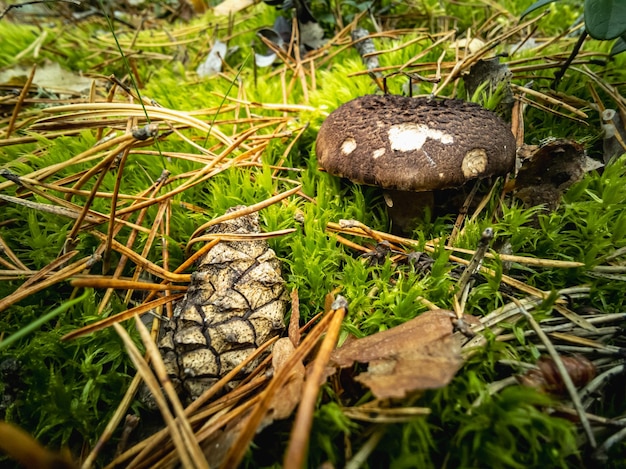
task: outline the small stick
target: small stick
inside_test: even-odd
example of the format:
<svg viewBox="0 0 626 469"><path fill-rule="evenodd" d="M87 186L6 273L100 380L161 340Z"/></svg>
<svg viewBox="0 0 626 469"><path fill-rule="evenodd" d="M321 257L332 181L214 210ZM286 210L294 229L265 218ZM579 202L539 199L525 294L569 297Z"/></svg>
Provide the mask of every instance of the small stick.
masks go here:
<svg viewBox="0 0 626 469"><path fill-rule="evenodd" d="M10 306L32 295L53 285L61 282L81 272L86 269L90 269L94 264L100 260L100 256L93 255L81 259L56 272L51 276L42 281L27 288L16 291L8 295L0 300L0 311L4 310Z"/></svg>
<svg viewBox="0 0 626 469"><path fill-rule="evenodd" d="M599 448L593 453L593 458L601 464L609 462L609 457L608 453L613 446L623 441L626 437L626 428L622 429L605 440Z"/></svg>
<svg viewBox="0 0 626 469"><path fill-rule="evenodd" d="M5 254L14 265L23 270L29 270L27 266L21 262L19 259L0 235L0 254Z"/></svg>
<svg viewBox="0 0 626 469"><path fill-rule="evenodd" d="M290 295L291 301L291 315L288 327L288 336L292 343L294 347L298 346L300 342L301 336L299 324L300 313L298 289L293 289Z"/></svg>
<svg viewBox="0 0 626 469"><path fill-rule="evenodd" d="M118 425L121 421L123 416L126 412L126 410L131 404L134 398L136 392L139 388L141 381L140 375L137 373L134 377L125 393L112 418L108 423L91 451L84 460L81 469L91 469L98 455L102 450L107 442L109 441Z"/></svg>
<svg viewBox="0 0 626 469"><path fill-rule="evenodd" d="M175 301L183 298L184 294L178 294L176 295L161 297L155 300L134 307L122 312L106 318L73 331L62 336L61 340L66 341L74 339L106 328L112 325L129 319L136 314L139 315L147 312L166 303Z"/></svg>
<svg viewBox="0 0 626 469"><path fill-rule="evenodd" d="M556 89L567 70L577 55L581 48L588 34L585 29L581 34L570 55L559 70L555 73L554 77L554 81L552 85L552 89Z"/></svg>
<svg viewBox="0 0 626 469"><path fill-rule="evenodd" d="M128 445L129 439L131 435L134 430L138 425L140 421L140 418L133 414L127 414L125 420L124 425L122 430L122 434L118 443L115 456L119 455L125 450Z"/></svg>
<svg viewBox="0 0 626 469"><path fill-rule="evenodd" d="M340 219L339 224L340 228L344 229L356 228L361 230L367 235L379 243L385 239L380 235L380 233L373 230L368 226L357 220L350 220Z"/></svg>
<svg viewBox="0 0 626 469"><path fill-rule="evenodd" d="M116 278L108 278L97 276L95 277L84 277L71 280L70 283L73 287L82 288L95 288L126 289L146 291L186 291L188 287L180 285L159 284L147 282L138 281Z"/></svg>
<svg viewBox="0 0 626 469"><path fill-rule="evenodd" d="M8 5L0 14L0 20L12 9L22 8L22 7L30 5L45 3L61 2L74 4L75 5L79 5L82 3L77 0L37 0L35 1L30 1L17 4Z"/></svg>
<svg viewBox="0 0 626 469"><path fill-rule="evenodd" d="M621 364L607 370L597 376L583 388L580 394L581 401L584 401L583 406L585 408L589 408L594 401L593 395L598 392L599 388L606 385L612 378L622 375L626 370L626 365Z"/></svg>
<svg viewBox="0 0 626 469"><path fill-rule="evenodd" d="M153 263L114 239L111 239L112 244L111 245L112 249L126 256L138 265L152 274L164 279L165 279L175 282L189 282L190 275L183 275L170 272L158 265ZM94 230L90 231L90 233L102 241L106 240L106 235Z"/></svg>
<svg viewBox="0 0 626 469"><path fill-rule="evenodd" d="M477 248L468 265L467 265L458 282L458 290L455 296L455 308L455 312L458 319L462 319L463 313L463 302L461 302L465 295L465 290L472 276L479 271L490 244L493 238L493 229L489 227L483 231Z"/></svg>
<svg viewBox="0 0 626 469"><path fill-rule="evenodd" d="M185 413L184 408L177 394L175 387L168 375L167 370L160 353L154 340L137 314L134 317L136 325L146 349L146 354L151 360L154 373L163 388L176 417L176 422L170 425L170 434L173 435L171 427L175 425L183 438L184 446L190 456L193 464L188 467L201 469L204 468L209 469L209 466L201 449ZM134 353L139 360L144 360L140 353ZM159 394L158 389L151 388L154 394ZM115 325L117 331L122 329L120 325ZM140 367L148 366L145 360ZM123 337L125 344L130 337ZM143 376L142 369L138 368L139 374ZM180 459L184 464L184 458ZM150 374L148 369L146 374ZM177 448L180 453L180 448Z"/></svg>
<svg viewBox="0 0 626 469"><path fill-rule="evenodd" d="M179 454L182 464L184 468L193 468L197 467L193 462L192 457L189 453L184 442L183 429L175 422L175 418L172 414L164 397L159 391L153 394L167 426L170 430L170 434ZM114 327L122 340L138 372L149 387L153 389L159 389L159 384L156 377L130 337L127 331L117 324Z"/></svg>
<svg viewBox="0 0 626 469"><path fill-rule="evenodd" d="M521 94L527 94L540 99L550 104L558 106L563 108L584 119L588 118L588 115L584 112L570 105L563 101L535 90L529 87L520 86L515 84L511 84L511 90L515 92L519 92Z"/></svg>
<svg viewBox="0 0 626 469"><path fill-rule="evenodd" d="M49 264L45 267L41 269L34 275L28 279L19 287L14 291L17 292L27 288L43 279L48 276L53 275L55 270L65 264L79 252L75 250L76 251L71 251L61 256L54 260Z"/></svg>
<svg viewBox="0 0 626 469"><path fill-rule="evenodd" d="M199 234L204 232L210 227L216 225L225 221L233 219L253 213L280 201L298 192L302 188L301 184L293 188L263 201L223 215L215 218L197 228L191 236L186 248L186 253L189 254L189 249L190 245L200 240Z"/></svg>
<svg viewBox="0 0 626 469"><path fill-rule="evenodd" d="M364 28L358 27L351 32L351 38L353 41L353 45L361 57L362 61L368 70L370 76L376 83L379 87L382 77L382 73L379 71L374 71L380 67L375 44L371 38L369 31ZM386 93L386 81L383 91Z"/></svg>

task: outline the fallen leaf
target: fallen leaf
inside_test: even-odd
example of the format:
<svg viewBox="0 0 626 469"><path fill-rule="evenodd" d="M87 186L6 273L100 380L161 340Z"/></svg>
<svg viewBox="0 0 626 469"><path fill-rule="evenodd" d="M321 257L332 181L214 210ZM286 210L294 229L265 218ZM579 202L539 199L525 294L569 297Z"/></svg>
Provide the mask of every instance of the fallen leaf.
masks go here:
<svg viewBox="0 0 626 469"><path fill-rule="evenodd" d="M499 57L495 57L490 59L477 61L471 68L468 74L463 76L467 91L469 97L473 96L483 83L488 82L490 90L495 91L501 83L508 84L511 79L512 73L505 63L500 63ZM471 52L473 41L479 40L473 39L469 47Z"/></svg>
<svg viewBox="0 0 626 469"><path fill-rule="evenodd" d="M445 310L436 310L427 312L403 324L361 339L353 340L335 351L331 357L331 364L338 368L349 367L356 362L369 364L368 371L360 374L355 379L370 388L377 399L392 398L402 398L414 391L442 387L451 380L461 365L460 345L452 335L453 329L451 318L455 314Z"/></svg>
<svg viewBox="0 0 626 469"><path fill-rule="evenodd" d="M516 377L520 384L526 386L533 387L543 392L559 395L566 395L566 387L564 382L553 359L548 356L542 356L537 362L537 368L528 371L522 375ZM591 381L596 375L597 371L595 365L583 356L577 355L575 356L562 356L560 357L566 370L576 388L581 388Z"/></svg>
<svg viewBox="0 0 626 469"><path fill-rule="evenodd" d="M283 49L285 44L282 35L284 31L279 31L280 24L286 21L280 16L276 21L273 28L262 28L256 33L259 38L263 38L273 44L276 49ZM277 58L277 53L263 43L262 44L255 53L255 62L256 66L261 68L271 66ZM286 33L290 35L290 30Z"/></svg>
<svg viewBox="0 0 626 469"><path fill-rule="evenodd" d="M33 85L61 95L71 95L84 93L88 92L94 80L66 70L62 68L58 63L48 61L37 67L33 81ZM19 84L23 85L31 71L30 67L15 66L15 67L0 72L0 83L9 83L13 85Z"/></svg>
<svg viewBox="0 0 626 469"><path fill-rule="evenodd" d="M268 52L267 55L262 54L258 53L255 53L255 63L257 67L262 68L268 67L272 65L278 56L276 54L272 52Z"/></svg>
<svg viewBox="0 0 626 469"><path fill-rule="evenodd" d="M468 98L472 98L478 92L486 85L486 91L490 94L496 93L500 89L502 96L499 104L495 110L501 117L510 116L514 101L513 94L510 85L512 74L506 63L500 63L500 58L496 56L492 58L478 60L471 68L468 74L464 75L463 79L467 90ZM471 53L473 40L468 47Z"/></svg>
<svg viewBox="0 0 626 469"><path fill-rule="evenodd" d="M526 207L544 205L547 210L552 211L558 207L563 192L580 179L589 168L589 160L582 145L572 140L562 139L554 139L538 147L532 148L523 161L515 182L515 196L524 202Z"/></svg>
<svg viewBox="0 0 626 469"><path fill-rule="evenodd" d="M228 451L238 437L246 423L245 417L241 417L229 424L223 429L217 430L206 440L202 442L202 448L209 467L220 467Z"/></svg>
<svg viewBox="0 0 626 469"><path fill-rule="evenodd" d="M316 22L313 21L309 22L305 22L300 24L300 39L301 43L305 45L311 49L317 49L323 46L327 42L324 38L324 31L320 25Z"/></svg>
<svg viewBox="0 0 626 469"><path fill-rule="evenodd" d="M307 2L296 2L293 6L295 7L297 23L299 32L298 37L299 47L301 56L304 56L308 51L319 48L327 42L324 38L324 30L318 23L309 9ZM294 29L292 24L292 20L279 15L271 28L263 28L258 31L257 35L272 43L276 49L281 49L286 51L288 45L295 39L292 35ZM272 49L262 47L260 51L255 52L255 62L258 67L265 67L269 66L278 58L276 53ZM265 1L277 8L285 9L285 4L280 0L278 1Z"/></svg>
<svg viewBox="0 0 626 469"><path fill-rule="evenodd" d="M267 413L257 432L269 425L274 421L284 419L290 416L301 399L302 389L304 381L305 371L305 367L300 361L293 369L288 381L279 390L273 397ZM281 338L273 345L272 362L274 373L283 367L285 362L290 358L295 349L289 338Z"/></svg>
<svg viewBox="0 0 626 469"><path fill-rule="evenodd" d="M199 65L197 69L197 74L201 77L208 77L218 74L222 69L222 64L227 52L227 45L219 40L216 40L207 57L204 62Z"/></svg>
<svg viewBox="0 0 626 469"><path fill-rule="evenodd" d="M225 0L218 5L213 8L213 13L217 16L228 16L236 13L254 4L254 0Z"/></svg>

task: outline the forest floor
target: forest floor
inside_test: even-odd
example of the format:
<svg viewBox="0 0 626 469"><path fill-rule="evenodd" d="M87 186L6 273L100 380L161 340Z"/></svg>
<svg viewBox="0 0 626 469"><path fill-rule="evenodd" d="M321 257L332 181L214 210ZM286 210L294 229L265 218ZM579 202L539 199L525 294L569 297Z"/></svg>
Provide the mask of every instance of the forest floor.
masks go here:
<svg viewBox="0 0 626 469"><path fill-rule="evenodd" d="M296 2L293 10L245 1L230 1L205 9L203 2L108 2L106 12L97 3L47 2L8 9L0 20L0 414L0 464L19 459L28 467L113 467L496 467L626 467L624 376L626 301L626 134L626 54L610 55L612 42L587 38L569 66L564 67L581 35L578 6L559 3L520 18L529 1L399 2L374 2ZM454 192L441 194L405 227L390 218L390 196L379 187L357 184L325 172L315 156L318 130L330 113L353 98L385 92L429 102L450 97L474 102L498 114L510 127L517 144L516 166L508 175L472 181ZM164 322L184 330L192 319L171 319L177 304L205 307L182 295L201 277L190 275L216 246L261 246L263 266L279 266L284 282L257 278L246 301L278 288L280 306L262 314L284 318L284 333L260 321L250 333L269 340L238 376L238 368L190 403L168 376L173 362L162 359ZM210 328L202 333L236 343L242 330ZM261 231L233 231L257 212ZM362 126L365 137L386 128L385 119ZM220 364L227 356L211 349Z"/></svg>

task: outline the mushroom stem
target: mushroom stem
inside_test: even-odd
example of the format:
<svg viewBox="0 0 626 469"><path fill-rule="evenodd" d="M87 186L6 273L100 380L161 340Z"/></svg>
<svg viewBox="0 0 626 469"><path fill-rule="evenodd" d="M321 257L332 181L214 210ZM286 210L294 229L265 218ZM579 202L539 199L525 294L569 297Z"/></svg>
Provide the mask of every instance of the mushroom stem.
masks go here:
<svg viewBox="0 0 626 469"><path fill-rule="evenodd" d="M409 234L416 226L417 220L423 220L427 210L433 218L439 216L447 214L458 213L471 190L478 182L473 181L458 188L443 189L434 191L425 191L417 192L385 189L384 198L392 224L392 230L395 234L402 235Z"/></svg>
<svg viewBox="0 0 626 469"><path fill-rule="evenodd" d="M423 217L428 209L431 213L435 205L434 191L426 191L418 192L394 190L387 189L383 193L389 216L392 222L392 232L396 234L405 234L411 231L415 226L415 220Z"/></svg>

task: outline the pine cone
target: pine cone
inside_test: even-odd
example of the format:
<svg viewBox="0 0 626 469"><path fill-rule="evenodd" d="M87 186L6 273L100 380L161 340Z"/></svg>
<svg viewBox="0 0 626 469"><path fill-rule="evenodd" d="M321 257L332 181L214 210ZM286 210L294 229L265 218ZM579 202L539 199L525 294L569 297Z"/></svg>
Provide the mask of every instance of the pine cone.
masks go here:
<svg viewBox="0 0 626 469"><path fill-rule="evenodd" d="M259 346L280 333L284 326L284 315L286 308L286 296L279 261L264 239L248 241L223 241L212 248L198 263L197 270L192 274L189 288L185 296L175 307L172 319L163 323L160 333L159 347L169 375L184 400L196 398L255 351ZM258 213L254 213L212 226L206 233L260 233ZM258 364L258 360L246 366L241 374L247 374ZM234 207L228 211L233 211L243 207Z"/></svg>

